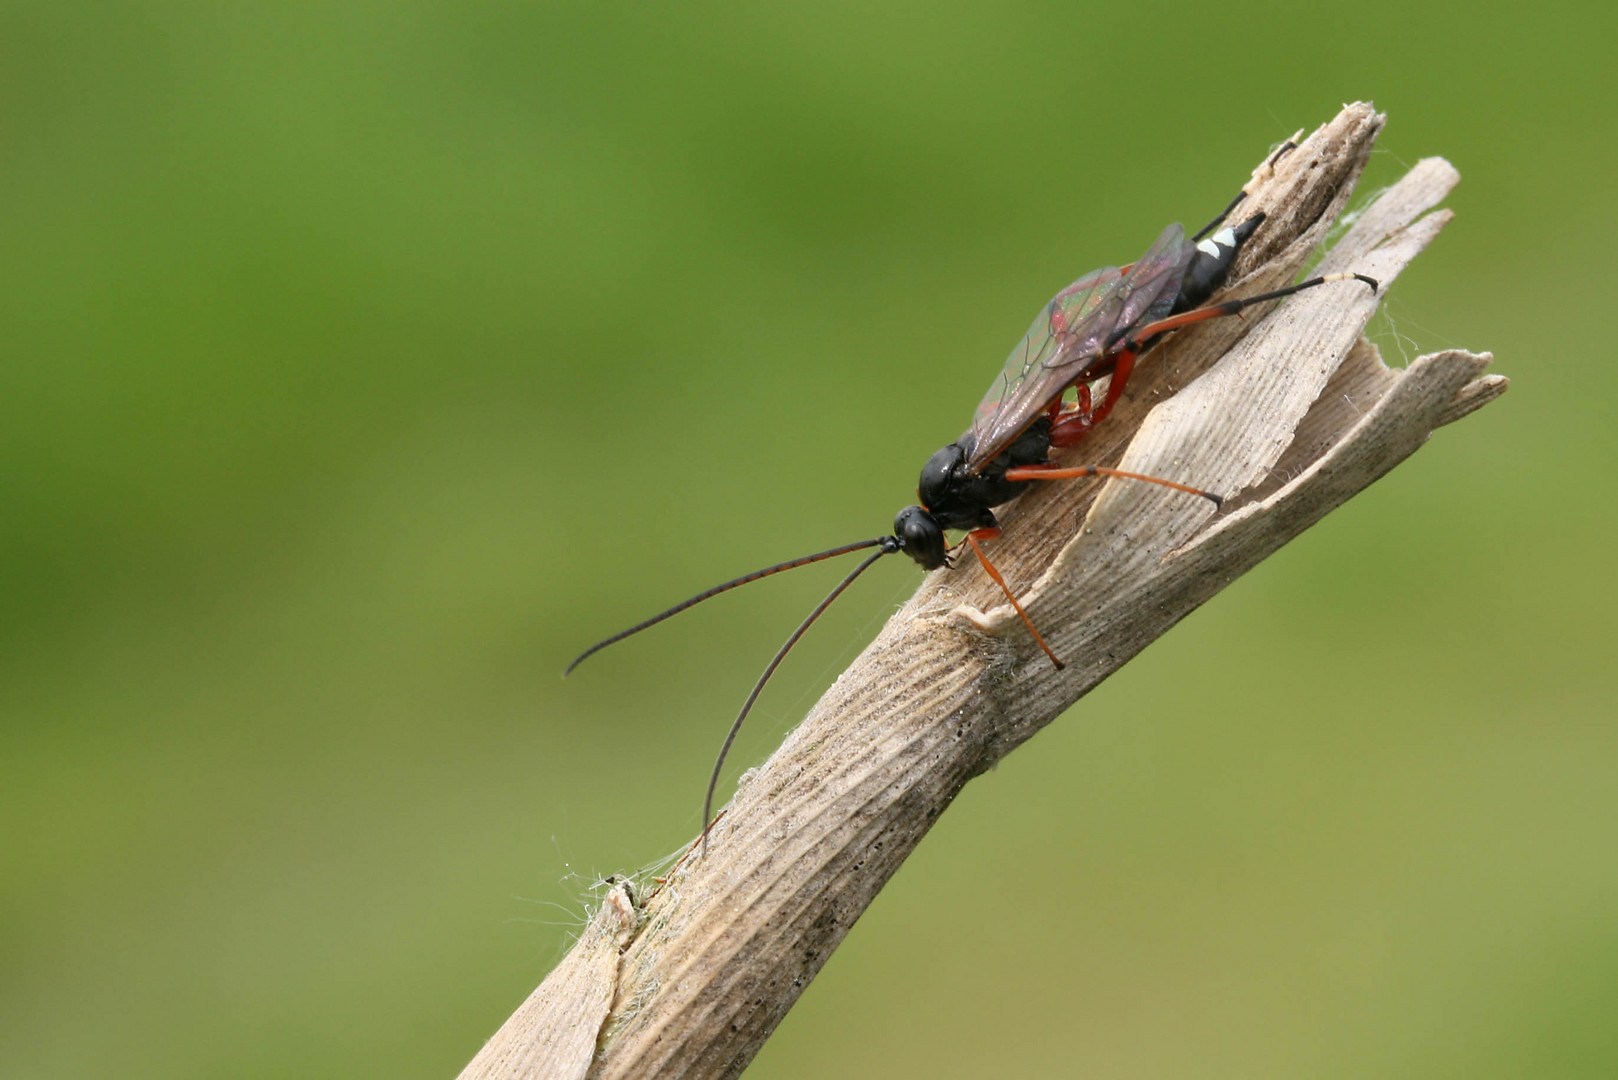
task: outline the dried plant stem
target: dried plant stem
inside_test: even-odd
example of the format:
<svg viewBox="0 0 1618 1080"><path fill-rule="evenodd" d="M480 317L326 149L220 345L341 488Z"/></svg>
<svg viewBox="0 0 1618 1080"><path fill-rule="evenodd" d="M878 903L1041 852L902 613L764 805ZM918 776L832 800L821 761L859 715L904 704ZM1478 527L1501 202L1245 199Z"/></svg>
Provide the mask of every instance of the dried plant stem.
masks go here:
<svg viewBox="0 0 1618 1080"><path fill-rule="evenodd" d="M687 857L642 905L619 883L575 948L468 1065L463 1078L735 1077L742 1071L855 921L959 791L1209 597L1415 451L1433 431L1497 397L1506 380L1482 374L1489 358L1456 350L1420 357L1402 372L1388 369L1361 333L1380 298L1361 286L1342 285L1305 292L1260 316L1203 324L1175 337L1138 372L1120 408L1071 458L1190 482L1227 495L1225 510L1144 483L1048 484L1009 507L995 557L1068 667L1060 672L1042 657L998 592L975 566L935 572L736 796L699 859ZM1273 165L1256 171L1245 206L1270 215L1242 258L1228 295L1251 295L1293 280L1344 207L1385 118L1354 104ZM1447 162L1429 158L1383 195L1325 257L1321 272L1357 271L1389 284L1449 220L1448 211L1431 212L1459 179Z"/></svg>

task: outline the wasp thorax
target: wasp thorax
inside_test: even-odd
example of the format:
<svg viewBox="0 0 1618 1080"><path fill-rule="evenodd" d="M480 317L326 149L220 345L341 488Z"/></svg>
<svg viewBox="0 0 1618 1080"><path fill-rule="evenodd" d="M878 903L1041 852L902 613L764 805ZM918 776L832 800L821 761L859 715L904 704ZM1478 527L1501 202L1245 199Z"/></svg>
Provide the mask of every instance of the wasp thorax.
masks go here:
<svg viewBox="0 0 1618 1080"><path fill-rule="evenodd" d="M951 499L952 490L959 484L958 475L966 460L966 454L958 443L952 443L936 451L928 460L921 471L918 487L918 495L923 505L929 508L947 504Z"/></svg>

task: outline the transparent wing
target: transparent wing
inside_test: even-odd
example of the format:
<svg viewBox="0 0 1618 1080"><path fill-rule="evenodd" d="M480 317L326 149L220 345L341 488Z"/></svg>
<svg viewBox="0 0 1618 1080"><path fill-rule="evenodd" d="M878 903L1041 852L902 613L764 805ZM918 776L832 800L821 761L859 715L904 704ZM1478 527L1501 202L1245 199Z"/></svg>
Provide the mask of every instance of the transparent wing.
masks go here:
<svg viewBox="0 0 1618 1080"><path fill-rule="evenodd" d="M1087 274L1055 296L1040 312L977 408L969 434L974 441L967 468L974 473L990 462L1025 429L1054 398L1093 369L1112 352L1131 329L1168 314L1196 246L1187 241L1179 224L1166 228L1151 249L1125 271L1109 266Z"/></svg>
<svg viewBox="0 0 1618 1080"><path fill-rule="evenodd" d="M1023 338L1010 354L1002 370L977 407L970 432L974 443L967 467L975 473L1015 439L1047 403L1100 356L1098 341L1106 335L1094 332L1094 324L1112 325L1115 320L1107 316L1119 308L1118 288L1124 276L1117 267L1104 267L1085 275L1058 294L1039 313ZM1103 318L1093 318L1101 310Z"/></svg>

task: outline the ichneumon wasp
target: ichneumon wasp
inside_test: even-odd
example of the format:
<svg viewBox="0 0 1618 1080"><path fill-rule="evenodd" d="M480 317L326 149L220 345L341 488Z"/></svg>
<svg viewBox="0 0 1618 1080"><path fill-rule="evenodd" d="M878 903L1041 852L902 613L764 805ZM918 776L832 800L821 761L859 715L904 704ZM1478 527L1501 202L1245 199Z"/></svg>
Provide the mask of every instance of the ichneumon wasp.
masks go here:
<svg viewBox="0 0 1618 1080"><path fill-rule="evenodd" d="M970 429L931 456L921 471L917 504L899 511L891 534L844 545L770 566L715 586L589 647L568 665L566 675L592 654L719 594L774 574L860 550L874 549L813 609L775 654L751 690L723 742L706 791L703 814L704 839L711 820L712 801L724 761L742 725L773 673L814 622L861 574L883 556L903 551L926 571L952 565L958 548L947 545L945 531L958 530L1056 668L1063 668L981 546L1000 532L993 510L1017 498L1037 481L1103 476L1156 484L1221 504L1222 496L1171 480L1092 465L1066 468L1048 460L1051 449L1076 445L1115 408L1138 359L1174 331L1207 320L1238 315L1243 309L1335 281L1358 280L1376 291L1379 282L1360 273L1327 275L1261 294L1206 304L1227 278L1241 248L1266 220L1257 212L1234 227L1224 224L1246 196L1245 189L1210 223L1188 239L1179 223L1168 226L1140 259L1124 267L1104 267L1084 275L1044 306L977 408ZM1106 377L1105 395L1095 403L1092 388ZM1296 145L1288 141L1269 161L1271 165ZM1068 388L1075 389L1076 401L1064 401Z"/></svg>

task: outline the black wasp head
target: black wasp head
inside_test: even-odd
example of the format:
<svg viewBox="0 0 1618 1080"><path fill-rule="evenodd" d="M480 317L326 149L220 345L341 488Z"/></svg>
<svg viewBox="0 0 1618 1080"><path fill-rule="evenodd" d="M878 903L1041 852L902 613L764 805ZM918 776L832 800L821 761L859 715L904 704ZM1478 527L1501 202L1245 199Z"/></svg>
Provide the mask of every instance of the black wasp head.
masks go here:
<svg viewBox="0 0 1618 1080"><path fill-rule="evenodd" d="M903 550L924 569L933 570L945 565L947 560L944 531L927 511L921 507L912 505L905 508L895 516L894 533L902 544Z"/></svg>

